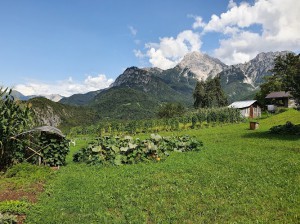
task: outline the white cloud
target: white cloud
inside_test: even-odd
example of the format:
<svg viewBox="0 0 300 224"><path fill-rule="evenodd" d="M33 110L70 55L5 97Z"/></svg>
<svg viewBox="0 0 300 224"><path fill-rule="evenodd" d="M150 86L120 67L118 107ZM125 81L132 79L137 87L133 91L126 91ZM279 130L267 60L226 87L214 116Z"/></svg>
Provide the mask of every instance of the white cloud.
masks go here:
<svg viewBox="0 0 300 224"><path fill-rule="evenodd" d="M148 55L144 54L141 50L138 50L134 49L133 51L136 57L140 59L142 59L146 57Z"/></svg>
<svg viewBox="0 0 300 224"><path fill-rule="evenodd" d="M300 1L288 0L256 0L253 6L244 2L238 5L231 0L229 3L227 12L221 14L220 16L212 15L211 19L204 28L204 32L219 32L227 35L227 38L221 39L219 48L214 50L214 56L215 56L228 64L243 63L246 59L251 59L258 53L264 51L274 51L285 50L300 51L300 15L299 11L300 5ZM261 30L254 30L252 26L261 27Z"/></svg>
<svg viewBox="0 0 300 224"><path fill-rule="evenodd" d="M107 83L111 84L110 83L114 80L110 79L107 80L106 76L102 74L97 75L99 76L93 77L89 75L84 81L84 84L85 86L90 88L99 89L99 86L104 86L105 89Z"/></svg>
<svg viewBox="0 0 300 224"><path fill-rule="evenodd" d="M201 28L201 31L186 30L181 32L175 37L162 37L158 43L145 43L146 53L139 51L135 51L135 55L140 58L148 57L150 63L154 66L164 69L170 68L176 65L183 57L187 53L193 51L200 51L202 43L201 37L209 33L220 33L219 45L216 49L212 49L213 56L228 64L242 63L255 57L258 53L263 52L288 50L296 52L300 52L300 0L255 0L253 4L242 2L238 4L233 0L229 0L228 3L227 11L218 15L212 15L210 20L206 24L203 20L201 16L189 15L187 16L194 19L192 26L194 30Z"/></svg>
<svg viewBox="0 0 300 224"><path fill-rule="evenodd" d="M183 57L186 54L193 51L199 51L202 43L200 39L200 35L197 33L190 30L185 30L178 34L176 38L172 37L168 37L160 38L160 43L148 43L144 46L148 49L146 54L149 58L149 62L154 66L162 69L166 69L174 67ZM140 56L140 52L136 51L136 56Z"/></svg>
<svg viewBox="0 0 300 224"><path fill-rule="evenodd" d="M134 39L134 43L137 45L140 45L141 44L141 40L137 39L136 37L138 32L137 29L136 29L132 26L128 26L128 28L131 34Z"/></svg>
<svg viewBox="0 0 300 224"><path fill-rule="evenodd" d="M135 38L134 43L137 45L141 44L141 40L137 39L136 40Z"/></svg>
<svg viewBox="0 0 300 224"><path fill-rule="evenodd" d="M195 29L199 28L203 28L207 25L205 24L207 23L203 22L203 18L199 16L189 15L187 16L190 17L194 19L195 20L193 24L192 23L192 28Z"/></svg>
<svg viewBox="0 0 300 224"><path fill-rule="evenodd" d="M237 4L232 0L230 0L228 6L229 9L237 6Z"/></svg>
<svg viewBox="0 0 300 224"><path fill-rule="evenodd" d="M192 25L192 28L195 30L199 28L204 28L207 24L204 22L202 17L200 16L195 15L191 14L188 14L187 17L190 18L194 19L194 21Z"/></svg>
<svg viewBox="0 0 300 224"><path fill-rule="evenodd" d="M61 80L51 84L38 81L29 81L28 83L16 85L14 89L20 92L25 95L42 95L59 94L63 96L69 96L78 93L84 93L101 89L106 88L113 82L113 79L108 79L104 74L100 74L95 77L88 75L83 82L78 82L74 81L72 77L70 77L66 80Z"/></svg>
<svg viewBox="0 0 300 224"><path fill-rule="evenodd" d="M132 35L135 36L137 35L137 29L136 29L132 26L130 26L128 27Z"/></svg>

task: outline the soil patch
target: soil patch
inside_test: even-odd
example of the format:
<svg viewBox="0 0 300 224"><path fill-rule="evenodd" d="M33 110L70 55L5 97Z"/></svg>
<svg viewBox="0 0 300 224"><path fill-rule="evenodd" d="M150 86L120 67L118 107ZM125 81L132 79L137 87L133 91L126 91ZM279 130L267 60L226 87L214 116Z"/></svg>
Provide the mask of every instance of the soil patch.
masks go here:
<svg viewBox="0 0 300 224"><path fill-rule="evenodd" d="M26 216L27 215L17 215L17 224L23 224L25 222Z"/></svg>
<svg viewBox="0 0 300 224"><path fill-rule="evenodd" d="M24 200L24 199L31 203L33 203L37 202L37 198L40 193L44 191L43 183L35 183L35 184L30 187L30 188L25 190L21 189L13 189L7 188L3 191L0 192L0 201L5 201L14 200L12 201L19 200ZM25 214L16 214L17 218L17 224L22 224L25 222L26 216Z"/></svg>
<svg viewBox="0 0 300 224"><path fill-rule="evenodd" d="M31 186L28 190L18 189L12 189L8 188L3 191L0 192L0 201L15 200L20 200L24 199L30 201L28 202L35 203L37 200L37 196L44 190L43 185L42 183L35 183L35 184Z"/></svg>

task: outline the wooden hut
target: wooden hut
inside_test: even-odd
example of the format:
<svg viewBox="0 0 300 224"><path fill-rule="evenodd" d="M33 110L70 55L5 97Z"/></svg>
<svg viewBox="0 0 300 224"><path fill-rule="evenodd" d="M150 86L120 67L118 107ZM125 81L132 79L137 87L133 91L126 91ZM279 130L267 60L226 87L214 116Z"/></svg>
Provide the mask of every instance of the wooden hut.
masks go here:
<svg viewBox="0 0 300 224"><path fill-rule="evenodd" d="M247 118L256 118L261 116L261 109L259 105L258 105L256 100L250 100L246 101L238 101L234 102L227 107L234 108L236 108L240 110L242 116L246 117Z"/></svg>
<svg viewBox="0 0 300 224"><path fill-rule="evenodd" d="M295 101L291 94L288 92L281 91L277 92L272 92L268 94L265 98L268 102L267 108L268 106L268 111L275 111L277 107L281 107L290 108L296 107Z"/></svg>

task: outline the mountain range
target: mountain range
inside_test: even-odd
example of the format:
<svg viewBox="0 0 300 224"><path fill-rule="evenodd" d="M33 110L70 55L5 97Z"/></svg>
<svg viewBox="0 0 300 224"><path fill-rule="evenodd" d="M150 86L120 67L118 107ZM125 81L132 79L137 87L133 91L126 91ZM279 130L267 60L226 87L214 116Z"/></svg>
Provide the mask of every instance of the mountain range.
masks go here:
<svg viewBox="0 0 300 224"><path fill-rule="evenodd" d="M90 92L83 94L76 94L69 97L62 98L58 103L76 106L83 106L87 109L94 111L99 119L142 119L154 117L160 105L166 102L177 102L181 103L187 107L192 107L193 103L193 98L192 96L197 80L205 80L220 75L222 88L228 96L229 102L246 99L252 99L259 88L260 84L264 82L264 77L272 75L270 70L273 68L275 58L287 54L287 50L282 52L275 52L261 53L248 62L240 64L228 66L219 60L208 55L197 52L192 52L187 54L178 65L173 68L165 70L157 68L147 68L129 67L106 89Z"/></svg>
<svg viewBox="0 0 300 224"><path fill-rule="evenodd" d="M278 56L288 54L287 50L282 52L276 52L260 53L253 59L246 63L228 66L219 60L208 55L197 52L192 52L187 54L178 65L173 68L165 70L157 68L147 68L129 67L121 74L109 88L95 92L91 92L84 94L79 94L64 98L59 102L72 105L87 105L96 110L102 118L114 118L125 119L153 117L159 105L165 102L179 102L188 107L192 107L193 101L192 94L196 84L197 80L205 80L220 75L222 88L228 96L229 102L245 99L252 99L260 84L264 82L264 77L271 75L271 70L274 65L274 59Z"/></svg>
<svg viewBox="0 0 300 224"><path fill-rule="evenodd" d="M64 98L64 97L58 94L41 95L32 95L26 96L19 92L19 91L14 90L13 89L11 94L15 99L24 100L26 101L33 98L42 97L50 100L54 102L58 102L62 99Z"/></svg>

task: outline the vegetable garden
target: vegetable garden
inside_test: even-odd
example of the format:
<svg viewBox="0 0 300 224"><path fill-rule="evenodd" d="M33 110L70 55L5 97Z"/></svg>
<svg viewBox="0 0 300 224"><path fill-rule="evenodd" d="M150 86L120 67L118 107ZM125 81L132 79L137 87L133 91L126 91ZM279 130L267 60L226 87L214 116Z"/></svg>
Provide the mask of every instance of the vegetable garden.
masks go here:
<svg viewBox="0 0 300 224"><path fill-rule="evenodd" d="M200 151L203 144L201 142L191 138L189 136L175 137L162 137L159 135L151 134L151 138L143 140L138 139L134 139L130 136L126 136L123 138L106 136L106 137L99 138L94 142L89 144L88 147L82 149L75 153L73 161L78 162L85 162L89 164L114 165L133 164L141 162L154 161L159 161L166 158L171 151L181 152L194 151Z"/></svg>

